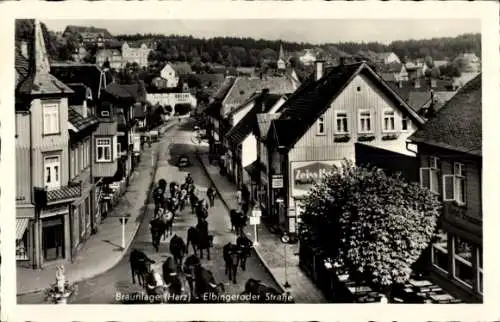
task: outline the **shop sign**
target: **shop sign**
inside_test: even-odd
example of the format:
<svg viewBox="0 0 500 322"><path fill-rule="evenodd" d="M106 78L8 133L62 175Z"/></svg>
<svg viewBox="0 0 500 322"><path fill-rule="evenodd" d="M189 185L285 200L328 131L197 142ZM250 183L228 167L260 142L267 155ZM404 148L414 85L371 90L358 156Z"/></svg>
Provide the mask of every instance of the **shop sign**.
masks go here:
<svg viewBox="0 0 500 322"><path fill-rule="evenodd" d="M311 161L291 162L291 174L292 196L299 196L307 194L307 193L315 183L319 182L324 176L335 172L338 168L342 166L342 160L333 160L329 161Z"/></svg>
<svg viewBox="0 0 500 322"><path fill-rule="evenodd" d="M141 150L141 144L140 135L134 133L132 137L133 147L133 151L136 152L140 152Z"/></svg>
<svg viewBox="0 0 500 322"><path fill-rule="evenodd" d="M283 179L283 175L272 175L272 188L276 188L275 189L279 188L283 188L284 186Z"/></svg>
<svg viewBox="0 0 500 322"><path fill-rule="evenodd" d="M260 217L255 216L251 216L249 217L250 221L250 225L259 225L260 223L260 219L261 221Z"/></svg>
<svg viewBox="0 0 500 322"><path fill-rule="evenodd" d="M471 216L468 214L467 209L456 205L451 202L444 202L444 214L445 220L449 222L464 228L470 231L474 231L481 232L482 230L482 220Z"/></svg>

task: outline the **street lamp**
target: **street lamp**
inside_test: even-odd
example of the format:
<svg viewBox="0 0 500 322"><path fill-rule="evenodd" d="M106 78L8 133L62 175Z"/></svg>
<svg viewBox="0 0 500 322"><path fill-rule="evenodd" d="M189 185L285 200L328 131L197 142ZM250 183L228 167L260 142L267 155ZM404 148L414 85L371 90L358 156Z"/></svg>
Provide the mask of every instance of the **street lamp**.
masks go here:
<svg viewBox="0 0 500 322"><path fill-rule="evenodd" d="M119 220L121 224L122 228L122 235L121 246L123 252L125 249L125 226L128 221L128 219L131 215L130 214L126 214L126 215L120 217Z"/></svg>
<svg viewBox="0 0 500 322"><path fill-rule="evenodd" d="M284 245L284 249L285 267L285 282L283 286L286 288L290 288L291 286L288 281L287 270L287 244L289 243L290 239L289 235L285 232L281 237L281 241Z"/></svg>
<svg viewBox="0 0 500 322"><path fill-rule="evenodd" d="M255 246L259 245L258 241L257 232L257 226L260 222L260 219L262 212L259 206L258 205L254 205L256 206L252 209L252 215L250 219L251 224L254 226L254 241L253 245Z"/></svg>

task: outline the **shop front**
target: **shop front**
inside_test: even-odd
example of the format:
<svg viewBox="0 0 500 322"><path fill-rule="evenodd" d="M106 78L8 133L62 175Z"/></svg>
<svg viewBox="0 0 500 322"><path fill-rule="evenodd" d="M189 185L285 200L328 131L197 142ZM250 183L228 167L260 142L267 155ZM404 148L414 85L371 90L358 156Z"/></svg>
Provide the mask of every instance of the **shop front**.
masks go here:
<svg viewBox="0 0 500 322"><path fill-rule="evenodd" d="M303 211L303 200L309 192L313 185L321 181L322 178L326 175L332 173L342 166L342 160L329 160L325 161L293 161L289 163L289 178L288 182L289 186L288 193L287 218L284 218L285 228L289 233L294 234L298 233L298 227L301 221L301 215Z"/></svg>
<svg viewBox="0 0 500 322"><path fill-rule="evenodd" d="M472 215L467 209L452 202L444 202L442 221L438 236L438 241L432 245L431 252L431 275L435 281L445 289L463 299L469 301L482 301L483 295L483 271L482 222L481 218Z"/></svg>

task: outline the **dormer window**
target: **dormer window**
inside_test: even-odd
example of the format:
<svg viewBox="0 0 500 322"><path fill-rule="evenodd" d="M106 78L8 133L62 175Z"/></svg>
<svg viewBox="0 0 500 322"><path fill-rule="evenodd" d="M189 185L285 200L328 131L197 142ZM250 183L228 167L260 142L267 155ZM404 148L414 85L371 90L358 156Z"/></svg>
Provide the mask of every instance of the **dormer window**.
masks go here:
<svg viewBox="0 0 500 322"><path fill-rule="evenodd" d="M101 117L109 117L110 115L109 111L101 111Z"/></svg>
<svg viewBox="0 0 500 322"><path fill-rule="evenodd" d="M55 103L46 103L42 105L43 113L43 134L46 135L56 134L60 133L59 110L59 104Z"/></svg>
<svg viewBox="0 0 500 322"><path fill-rule="evenodd" d="M324 116L320 116L317 121L317 135L325 135L325 129Z"/></svg>

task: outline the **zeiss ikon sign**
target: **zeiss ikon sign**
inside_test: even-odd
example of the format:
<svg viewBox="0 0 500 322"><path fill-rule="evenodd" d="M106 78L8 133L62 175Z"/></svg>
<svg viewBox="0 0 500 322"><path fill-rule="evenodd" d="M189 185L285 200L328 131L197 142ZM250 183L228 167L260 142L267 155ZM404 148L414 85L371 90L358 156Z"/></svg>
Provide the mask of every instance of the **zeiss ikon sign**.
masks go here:
<svg viewBox="0 0 500 322"><path fill-rule="evenodd" d="M296 196L306 194L308 190L312 187L312 185L320 181L324 177L329 174L334 173L337 169L341 167L341 161L335 160L337 161L324 161L302 162L292 162L292 192L293 196Z"/></svg>

